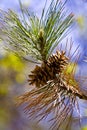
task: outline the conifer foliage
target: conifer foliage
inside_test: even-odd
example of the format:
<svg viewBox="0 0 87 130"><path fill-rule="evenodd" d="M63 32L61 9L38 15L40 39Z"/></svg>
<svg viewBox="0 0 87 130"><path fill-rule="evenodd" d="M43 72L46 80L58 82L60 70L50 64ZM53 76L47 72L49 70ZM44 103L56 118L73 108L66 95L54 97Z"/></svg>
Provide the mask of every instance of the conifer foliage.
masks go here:
<svg viewBox="0 0 87 130"><path fill-rule="evenodd" d="M77 98L85 100L87 100L87 95L86 95L80 90L79 83L80 82L75 79L75 72L77 61L74 63L71 62L71 58L69 56L72 49L72 41L69 49L68 56L65 48L64 52L62 49L57 50L55 54L52 54L54 50L67 35L69 31L69 30L73 23L73 15L72 13L68 14L65 10L65 6L66 0L65 2L61 2L61 0L52 0L47 10L46 7L46 3L42 11L42 14L40 18L39 18L33 13L27 10L23 9L23 7L20 2L21 11L20 15L10 10L7 12L1 10L0 13L0 31L2 35L0 35L1 40L6 43L7 47L8 50L12 51L16 54L22 58L30 57L29 61L34 62L40 63L40 65L36 65L36 66L32 71L31 69L31 74L29 75L29 79L28 81L31 86L32 89L28 92L18 97L18 104L25 104L25 109L26 113L28 113L30 118L35 118L39 121L48 117L49 114L53 113L53 117L48 121L52 123L51 128L52 129L59 130L63 123L68 119L70 120L71 114L72 116L74 108L78 109L78 102ZM78 50L78 46L75 51L75 54ZM67 129L68 124L66 124L66 128L64 129Z"/></svg>

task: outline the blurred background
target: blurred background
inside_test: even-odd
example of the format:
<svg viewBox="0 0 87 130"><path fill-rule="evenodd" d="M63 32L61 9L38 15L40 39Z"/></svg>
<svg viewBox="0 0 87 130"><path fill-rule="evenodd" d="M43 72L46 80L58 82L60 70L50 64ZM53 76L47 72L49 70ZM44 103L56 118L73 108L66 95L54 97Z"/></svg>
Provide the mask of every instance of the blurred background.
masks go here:
<svg viewBox="0 0 87 130"><path fill-rule="evenodd" d="M28 75L32 69L35 65L35 64L27 62L28 61L23 61L15 56L14 54L6 52L4 49L4 42L3 44L0 40L0 130L48 130L48 125L46 121L43 121L39 124L37 124L35 120L33 121L31 121L29 120L27 115L25 114L24 113L22 108L16 107L15 102L15 97L23 93L29 89L29 86L27 81L28 77ZM74 47L80 44L81 57L78 62L79 70L81 70L81 74L87 76L87 62L86 64L87 58L86 59L87 55L87 0L67 0L66 7L68 11L73 13L75 18L75 23L72 29L72 31L68 36L68 38L72 38L74 42ZM44 5L45 1L46 0L21 0L24 7L27 8L28 8L33 11L39 16L41 15L41 11ZM11 9L17 12L20 12L20 9L18 0L0 0L0 9L5 10ZM84 118L84 115L87 115L87 102L83 101L80 102L80 104L82 117L82 130L87 130L87 118ZM76 118L71 120L73 120L72 130L81 130L78 119ZM49 5L50 0L47 1L48 5ZM87 87L85 83L85 87L87 91Z"/></svg>

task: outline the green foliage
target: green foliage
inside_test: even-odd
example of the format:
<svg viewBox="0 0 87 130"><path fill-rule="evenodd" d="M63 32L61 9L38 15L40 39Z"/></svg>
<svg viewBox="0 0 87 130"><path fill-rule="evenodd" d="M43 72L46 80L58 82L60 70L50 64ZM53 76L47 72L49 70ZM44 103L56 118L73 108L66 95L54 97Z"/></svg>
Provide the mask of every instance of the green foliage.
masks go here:
<svg viewBox="0 0 87 130"><path fill-rule="evenodd" d="M87 130L87 126L86 126L81 129L83 130Z"/></svg>
<svg viewBox="0 0 87 130"><path fill-rule="evenodd" d="M23 74L22 74L25 68L25 64L17 57L13 54L12 53L10 54L5 54L7 55L3 57L0 61L0 96L2 95L4 96L8 94L9 88L13 83L14 85L14 82L19 84L23 83L25 79Z"/></svg>
<svg viewBox="0 0 87 130"><path fill-rule="evenodd" d="M78 86L78 85L77 81L76 81L74 76L73 76L75 73L77 68L77 64L75 63L71 63L73 62L69 63L66 67L66 68L63 73L65 76L66 74L67 80L67 81L70 85L75 87Z"/></svg>
<svg viewBox="0 0 87 130"><path fill-rule="evenodd" d="M9 54L8 54L3 58L0 60L0 65L4 67L5 68L9 69L9 68L17 72L21 72L23 70L24 66L23 62L17 57L13 54L11 53Z"/></svg>
<svg viewBox="0 0 87 130"><path fill-rule="evenodd" d="M37 18L36 14L30 12L30 11L23 9L23 8L20 2L21 11L21 15L18 14L10 10L8 12L2 11L0 11L0 19L1 29L0 27L1 34L4 34L4 36L1 35L0 38L3 41L7 43L8 43L7 48L8 49L10 48L11 51L18 55L22 57L30 56L34 58L34 60L44 61L44 60L48 59L50 55L62 39L67 35L67 31L69 30L69 26L72 24L73 20L73 16L72 14L68 14L67 11L64 10L64 7L65 3L63 3L59 0L55 0L57 1L52 0L47 10L46 11L45 7L43 8L41 18ZM8 46L9 44L9 48Z"/></svg>

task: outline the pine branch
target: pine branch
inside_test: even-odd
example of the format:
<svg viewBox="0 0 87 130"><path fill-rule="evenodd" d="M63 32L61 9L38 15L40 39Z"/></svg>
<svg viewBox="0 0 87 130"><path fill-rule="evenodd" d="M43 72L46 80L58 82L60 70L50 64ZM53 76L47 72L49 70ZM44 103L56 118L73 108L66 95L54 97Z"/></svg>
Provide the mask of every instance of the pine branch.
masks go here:
<svg viewBox="0 0 87 130"><path fill-rule="evenodd" d="M81 120L80 114L81 114L79 110L80 109L78 103L79 103L79 99L86 100L87 100L87 96L80 88L80 83L85 81L87 77L79 76L78 75L76 80L75 75L75 74L77 66L77 62L79 57L79 52L78 45L74 52L72 55L72 46L73 44L71 40L68 52L66 55L67 42L66 44L65 51L62 51L62 47L55 53L57 54L52 54L48 59L48 60L42 63L41 66L36 65L34 69L29 76L29 84L32 85L32 89L24 94L18 97L17 99L18 105L24 104L24 109L25 113L29 114L29 118L32 119L36 119L39 121L38 122L44 119L46 119L52 112L52 116L50 118L49 122L51 122L51 127L48 129L55 130L60 130L64 124L65 123L64 129L67 130L69 125L71 129L71 124L69 123L72 123L71 117L73 116L74 111L77 112L78 116L79 116L78 119ZM73 58L74 59L74 63L73 64L70 60Z"/></svg>
<svg viewBox="0 0 87 130"><path fill-rule="evenodd" d="M20 2L21 11L21 15L20 15L16 13L11 10L8 10L8 12L2 11L0 11L0 24L1 28L0 29L1 33L0 37L3 41L7 43L7 49L14 52L17 55L22 57L26 60L26 56L32 57L33 59L30 58L29 61L37 63L39 61L43 62L39 65L36 65L29 76L29 84L32 85L32 90L17 98L18 104L25 104L25 109L26 113L28 113L30 118L35 118L39 121L46 118L50 113L54 114L52 118L49 120L53 122L52 123L51 129L55 129L59 130L59 129L64 122L67 118L72 116L74 109L79 112L78 102L77 98L80 99L87 100L87 95L83 92L80 90L79 85L81 80L84 80L84 78L78 78L78 82L75 78L75 72L77 63L80 55L78 51L79 45L75 50L72 55L71 53L73 44L71 40L68 55L66 51L67 49L67 42L65 47L65 51L63 51L62 46L56 53L51 55L51 54L57 46L67 35L71 26L73 23L73 17L72 13L68 14L68 12L64 9L66 1L63 3L59 0L52 0L47 10L46 9L46 2L44 7L45 8L43 8L41 17L39 18L33 13L27 10L23 9L22 5ZM74 64L72 64L71 60L72 58L76 58L74 62Z"/></svg>
<svg viewBox="0 0 87 130"><path fill-rule="evenodd" d="M23 57L30 56L36 60L44 61L48 59L50 55L53 51L55 48L67 34L67 30L68 31L70 26L73 22L73 15L71 14L65 13L64 9L65 3L63 3L59 0L55 0L57 1L52 0L47 10L44 8L42 11L42 13L41 18L39 18L33 13L29 13L31 12L22 8L22 4L20 2L21 12L22 16L17 13L13 12L12 10L8 10L8 12L2 11L0 11L0 19L1 29L0 27L1 34L5 35L4 36L0 35L0 38L10 46L8 47L9 46L6 47L12 51L16 52L19 56Z"/></svg>

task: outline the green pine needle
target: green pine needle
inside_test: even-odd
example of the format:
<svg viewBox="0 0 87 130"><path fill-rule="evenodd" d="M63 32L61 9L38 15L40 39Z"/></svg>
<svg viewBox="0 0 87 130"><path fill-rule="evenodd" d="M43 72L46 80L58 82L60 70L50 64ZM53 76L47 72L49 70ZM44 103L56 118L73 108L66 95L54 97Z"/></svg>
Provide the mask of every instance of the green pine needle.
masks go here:
<svg viewBox="0 0 87 130"><path fill-rule="evenodd" d="M23 15L20 15L11 10L6 11L8 12L2 11L0 11L0 26L1 26L0 30L1 34L0 35L0 39L6 43L8 49L13 52L22 57L30 56L31 57L35 60L38 61L43 61L47 60L55 48L68 33L70 25L73 23L73 15L71 14L67 15L67 10L65 13L64 9L65 3L63 3L59 0L52 0L47 10L46 11L45 7L43 8L41 18L38 18L34 13L30 13L30 11L24 9L20 1L21 13ZM46 7L46 4L45 5Z"/></svg>

